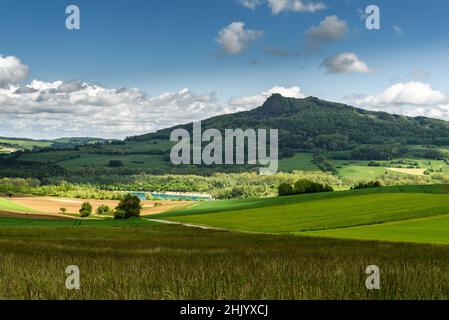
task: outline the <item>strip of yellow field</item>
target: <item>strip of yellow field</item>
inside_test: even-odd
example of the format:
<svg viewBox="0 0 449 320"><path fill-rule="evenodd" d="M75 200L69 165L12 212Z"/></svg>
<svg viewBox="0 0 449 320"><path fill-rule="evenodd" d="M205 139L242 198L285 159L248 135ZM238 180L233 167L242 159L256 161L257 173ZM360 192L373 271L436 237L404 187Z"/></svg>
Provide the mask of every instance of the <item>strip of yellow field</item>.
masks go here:
<svg viewBox="0 0 449 320"><path fill-rule="evenodd" d="M406 174L420 176L424 176L425 174L426 169L418 168L388 168L389 171Z"/></svg>

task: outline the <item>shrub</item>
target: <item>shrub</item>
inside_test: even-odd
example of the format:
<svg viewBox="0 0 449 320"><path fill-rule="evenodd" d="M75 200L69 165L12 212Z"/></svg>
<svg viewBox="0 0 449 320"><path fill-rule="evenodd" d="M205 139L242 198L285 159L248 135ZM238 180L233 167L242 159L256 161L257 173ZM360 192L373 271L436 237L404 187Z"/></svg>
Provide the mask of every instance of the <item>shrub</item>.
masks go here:
<svg viewBox="0 0 449 320"><path fill-rule="evenodd" d="M82 205L80 210L79 211L81 217L88 217L92 212L92 205L88 202L84 202Z"/></svg>
<svg viewBox="0 0 449 320"><path fill-rule="evenodd" d="M295 194L305 194L312 193L329 192L334 191L332 187L328 185L324 185L319 183L313 182L309 180L303 179L299 179L301 180L296 181L294 185L294 190Z"/></svg>
<svg viewBox="0 0 449 320"><path fill-rule="evenodd" d="M354 186L352 189L356 190L359 189L376 188L381 187L381 183L378 181L370 181L372 182L365 183L361 182Z"/></svg>
<svg viewBox="0 0 449 320"><path fill-rule="evenodd" d="M67 213L67 209L65 208L60 208L59 212L61 212L59 213L65 215Z"/></svg>
<svg viewBox="0 0 449 320"><path fill-rule="evenodd" d="M337 174L337 172L330 162L322 155L316 154L313 159L312 162L314 164L322 171L324 172L328 172L332 174Z"/></svg>
<svg viewBox="0 0 449 320"><path fill-rule="evenodd" d="M295 194L295 191L292 185L285 183L281 183L278 188L278 192L279 196L286 196Z"/></svg>
<svg viewBox="0 0 449 320"><path fill-rule="evenodd" d="M115 211L114 217L117 219L127 219L133 217L139 217L142 207L140 199L136 196L129 194L127 194L119 204L116 208Z"/></svg>
<svg viewBox="0 0 449 320"><path fill-rule="evenodd" d="M114 218L117 219L127 219L126 214L127 213L123 210L117 209L114 212Z"/></svg>
<svg viewBox="0 0 449 320"><path fill-rule="evenodd" d="M110 160L109 165L109 167L116 168L123 167L123 162L119 160Z"/></svg>
<svg viewBox="0 0 449 320"><path fill-rule="evenodd" d="M97 208L96 213L98 215L109 215L113 213L110 207L106 205L103 204L101 205Z"/></svg>

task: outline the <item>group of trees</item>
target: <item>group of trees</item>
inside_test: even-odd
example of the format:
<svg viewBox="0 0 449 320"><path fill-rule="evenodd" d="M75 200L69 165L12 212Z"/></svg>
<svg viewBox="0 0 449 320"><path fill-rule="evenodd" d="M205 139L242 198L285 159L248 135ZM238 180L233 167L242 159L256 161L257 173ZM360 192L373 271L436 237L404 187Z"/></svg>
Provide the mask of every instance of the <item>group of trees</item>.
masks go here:
<svg viewBox="0 0 449 320"><path fill-rule="evenodd" d="M337 174L337 172L336 170L328 160L323 155L317 154L315 154L313 159L312 162L314 164L322 171L324 172L328 172L332 174Z"/></svg>
<svg viewBox="0 0 449 320"><path fill-rule="evenodd" d="M60 177L64 177L67 172L61 167L56 164L51 163L37 162L27 161L23 161L12 158L0 158L0 177L21 178L36 178L40 179L42 178L55 176Z"/></svg>
<svg viewBox="0 0 449 320"><path fill-rule="evenodd" d="M305 179L301 179L296 181L293 185L286 183L279 184L278 191L279 196L284 196L300 194L318 193L325 192L331 192L335 190L329 185L325 185Z"/></svg>
<svg viewBox="0 0 449 320"><path fill-rule="evenodd" d="M395 158L399 157L405 154L408 150L407 146L397 145L363 145L355 148L351 153L351 160L391 160Z"/></svg>
<svg viewBox="0 0 449 320"><path fill-rule="evenodd" d="M359 189L378 188L382 186L380 182L378 181L371 181L369 182L360 182L350 189L356 190Z"/></svg>
<svg viewBox="0 0 449 320"><path fill-rule="evenodd" d="M135 217L139 217L141 212L142 208L141 202L139 198L130 194L126 194L117 206L113 209L106 205L100 205L96 210L96 215L113 215L115 219L127 219ZM93 213L93 208L90 202L84 202L81 206L79 211L80 217L84 218L89 216ZM61 208L60 211L61 214L66 214L67 210L66 208Z"/></svg>
<svg viewBox="0 0 449 320"><path fill-rule="evenodd" d="M128 176L112 175L107 175L96 177L97 183L92 182L88 177L80 176L74 178L74 182L68 182L63 179L53 178L34 179L12 178L0 178L0 193L23 194L84 199L122 200L126 192L136 191L149 192L170 192L203 193L210 194L216 199L229 199L254 198L278 195L278 188L281 183L286 183L292 186L298 179L304 179L325 185L346 189L352 188L365 178L342 178L327 172L307 172L297 171L292 173L280 173L270 176L262 176L255 173L225 174L219 173L209 176L187 175L157 175L141 174ZM442 184L449 183L449 176L442 172L431 172L425 176L412 176L386 171L375 178L384 186L392 185L423 184Z"/></svg>

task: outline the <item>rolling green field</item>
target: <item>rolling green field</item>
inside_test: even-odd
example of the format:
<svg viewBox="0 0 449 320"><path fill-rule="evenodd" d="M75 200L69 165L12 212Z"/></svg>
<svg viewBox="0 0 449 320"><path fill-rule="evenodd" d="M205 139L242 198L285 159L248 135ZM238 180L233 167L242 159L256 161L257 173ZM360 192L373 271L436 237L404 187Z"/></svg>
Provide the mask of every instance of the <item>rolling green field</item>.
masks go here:
<svg viewBox="0 0 449 320"><path fill-rule="evenodd" d="M164 161L164 157L159 155L116 155L112 156L106 155L82 155L81 157L60 162L61 166L67 169L74 169L79 168L85 166L89 166L93 165L97 167L108 167L110 160L121 160L125 168L132 169L147 168L145 167L151 166L151 168L159 168L159 169L168 167L168 163Z"/></svg>
<svg viewBox="0 0 449 320"><path fill-rule="evenodd" d="M385 173L387 171L387 167L369 167L368 165L369 161L358 161L336 160L330 160L330 162L333 166L337 170L339 177L345 178L364 179L374 180Z"/></svg>
<svg viewBox="0 0 449 320"><path fill-rule="evenodd" d="M449 245L449 237L448 233L449 227L449 215L442 215L444 216L431 217L419 219L412 219L404 221L385 223L377 225L371 225L342 229L327 230L314 232L298 233L298 235L308 235L316 237L328 237L367 240L394 241L404 242L427 243L442 244Z"/></svg>
<svg viewBox="0 0 449 320"><path fill-rule="evenodd" d="M17 147L25 149L31 149L34 147L47 147L51 146L52 142L50 141L31 140L29 139L12 139L0 137L0 144L4 144L17 145Z"/></svg>
<svg viewBox="0 0 449 320"><path fill-rule="evenodd" d="M312 163L313 157L313 153L298 153L290 158L286 158L279 160L279 170L285 172L291 172L295 170L304 171L319 171L321 170Z"/></svg>
<svg viewBox="0 0 449 320"><path fill-rule="evenodd" d="M372 189L264 199L241 201L226 201L202 204L176 212L159 215L158 218L173 220L181 222L238 231L264 233L305 235L309 236L392 241L408 241L424 243L449 243L449 232L444 232L449 213L449 196L445 187L441 186L430 186L426 187L399 187Z"/></svg>
<svg viewBox="0 0 449 320"><path fill-rule="evenodd" d="M203 202L184 209L158 215L154 216L159 218L201 214L206 213L210 213L223 212L237 210L261 208L280 205L295 204L310 201L315 201L359 195L364 195L378 193L386 194L391 193L398 193L445 194L449 193L449 185L411 185L409 186L394 186L369 189L363 189L324 193L307 194L299 196L276 197L268 198L229 200Z"/></svg>
<svg viewBox="0 0 449 320"><path fill-rule="evenodd" d="M110 160L121 160L125 169L136 169L136 170L148 168L155 169L163 169L168 167L170 163L164 159L164 155L159 155L145 154L145 152L157 151L163 152L169 150L172 145L170 141L152 141L151 143L145 142L132 142L122 145L89 145L80 147L76 150L39 152L40 153L30 153L22 155L19 159L25 161L48 162L56 163L64 168L69 170L82 168L88 166L101 167L105 168L109 166Z"/></svg>
<svg viewBox="0 0 449 320"><path fill-rule="evenodd" d="M130 141L114 144L83 145L73 150L62 150L23 154L17 159L26 161L49 162L59 165L68 171L76 171L83 168L90 167L101 169L111 169L108 164L112 160L120 160L123 165L119 170L126 170L137 173L159 171L167 169L175 169L167 158L173 143L169 141L156 139L147 141ZM414 157L413 153L427 148L416 146L409 146L411 151L400 158L396 158L391 161L379 161L380 166L369 166L370 161L348 160L334 160L331 156L347 154L344 152L329 153L327 161L334 169L338 178L354 181L367 180L378 180L387 177L397 180L414 174L398 172L390 169L398 168L402 166L393 162L414 161L422 171L429 169L434 173L447 176L447 180L433 180L429 183L444 183L449 180L449 166L444 160L434 160ZM300 152L291 157L279 159L279 171L284 172L300 171L309 173L322 171L313 162L315 153L310 152ZM415 176L431 179L431 175L425 176L421 173ZM444 150L442 147L434 150ZM424 183L415 181L414 183Z"/></svg>

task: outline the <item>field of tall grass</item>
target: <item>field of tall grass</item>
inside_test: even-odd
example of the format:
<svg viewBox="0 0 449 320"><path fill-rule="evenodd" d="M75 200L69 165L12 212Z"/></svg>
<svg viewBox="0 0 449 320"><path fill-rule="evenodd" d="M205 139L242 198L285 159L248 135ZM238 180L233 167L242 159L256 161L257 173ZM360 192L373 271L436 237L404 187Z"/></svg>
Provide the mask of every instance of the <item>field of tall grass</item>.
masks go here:
<svg viewBox="0 0 449 320"><path fill-rule="evenodd" d="M286 236L258 235L194 229L179 226L144 224L126 227L96 226L83 227L75 226L67 227L53 226L47 222L43 225L31 228L16 226L0 226L0 299L7 299L449 299L449 247L307 238ZM365 288L366 266L377 264L381 270L381 291L369 291ZM70 291L65 288L66 275L64 271L67 265L76 265L80 267L81 287L80 291Z"/></svg>

